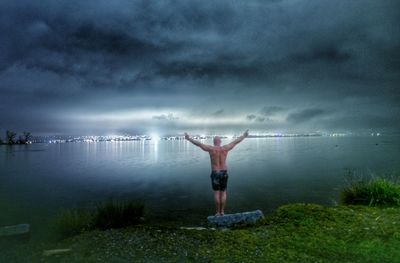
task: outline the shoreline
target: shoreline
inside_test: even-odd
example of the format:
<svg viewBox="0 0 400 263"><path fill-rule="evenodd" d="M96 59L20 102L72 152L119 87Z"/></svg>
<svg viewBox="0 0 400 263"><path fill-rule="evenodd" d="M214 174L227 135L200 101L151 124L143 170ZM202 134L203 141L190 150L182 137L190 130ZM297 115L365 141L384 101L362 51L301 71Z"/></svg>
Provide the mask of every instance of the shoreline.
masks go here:
<svg viewBox="0 0 400 263"><path fill-rule="evenodd" d="M281 206L272 214L253 226L231 228L226 230L209 230L181 229L174 227L140 225L124 228L101 231L97 230L84 233L74 237L55 242L49 241L35 244L29 243L20 245L0 256L6 262L11 259L21 262L29 261L34 262L111 262L115 261L122 262L147 262L160 261L164 262L189 261L195 261L206 262L210 261L231 262L251 261L290 262L296 261L307 262L366 262L370 261L379 262L393 262L400 257L400 207L379 208L353 205L328 207L315 204L298 203ZM63 253L47 256L43 254L45 250L68 249Z"/></svg>

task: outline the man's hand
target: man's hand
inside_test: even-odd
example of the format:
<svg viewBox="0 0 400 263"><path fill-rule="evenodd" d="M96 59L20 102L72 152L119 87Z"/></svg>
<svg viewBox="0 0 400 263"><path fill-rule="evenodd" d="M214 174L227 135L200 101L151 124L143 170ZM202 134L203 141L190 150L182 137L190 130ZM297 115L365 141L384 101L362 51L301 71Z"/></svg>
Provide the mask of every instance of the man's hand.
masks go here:
<svg viewBox="0 0 400 263"><path fill-rule="evenodd" d="M234 148L234 146L238 144L247 137L248 137L248 128L243 134L230 143L228 144L223 146L224 149L229 151Z"/></svg>
<svg viewBox="0 0 400 263"><path fill-rule="evenodd" d="M190 138L188 134L185 132L184 135L185 135L185 139L189 140L188 139Z"/></svg>

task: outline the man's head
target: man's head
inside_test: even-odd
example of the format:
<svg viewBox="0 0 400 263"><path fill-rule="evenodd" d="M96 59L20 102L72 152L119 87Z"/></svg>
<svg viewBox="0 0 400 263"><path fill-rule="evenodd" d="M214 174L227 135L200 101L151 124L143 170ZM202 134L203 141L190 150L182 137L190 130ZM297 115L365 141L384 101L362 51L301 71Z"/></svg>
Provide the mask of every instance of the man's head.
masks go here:
<svg viewBox="0 0 400 263"><path fill-rule="evenodd" d="M215 136L213 140L214 146L220 146L221 144L221 138L219 136Z"/></svg>

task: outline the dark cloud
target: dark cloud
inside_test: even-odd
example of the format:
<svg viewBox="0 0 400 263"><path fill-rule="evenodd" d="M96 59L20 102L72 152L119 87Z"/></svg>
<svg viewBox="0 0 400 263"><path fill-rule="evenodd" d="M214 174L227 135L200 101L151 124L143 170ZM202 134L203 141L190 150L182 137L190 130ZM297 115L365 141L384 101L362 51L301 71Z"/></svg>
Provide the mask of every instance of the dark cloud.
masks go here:
<svg viewBox="0 0 400 263"><path fill-rule="evenodd" d="M249 114L251 115L247 115L246 118L248 120L255 120L257 116L253 114Z"/></svg>
<svg viewBox="0 0 400 263"><path fill-rule="evenodd" d="M68 129L85 131L86 123L70 120L74 115L78 120L83 116L99 116L105 112L124 113L151 109L155 113L146 118L153 120L170 120L165 112L180 113L179 120L183 122L187 115L188 128L220 129L224 118L228 127L231 119L245 116L243 125L251 125L260 130L272 128L283 129L297 128L301 123L305 128L351 129L383 126L389 130L397 130L399 126L390 116L399 115L400 52L399 1L347 1L335 2L326 0L296 1L149 1L46 1L2 1L0 12L0 102L2 113L0 121L5 128L22 129L24 125L37 132L69 132ZM218 124L204 126L200 114L219 119ZM92 123L89 130L99 130L105 125ZM305 105L319 105L314 108L304 110ZM358 113L349 113L355 106L359 109ZM188 120L193 115L198 119L195 123ZM125 126L120 123L116 130L123 130ZM264 126L275 121L276 126ZM240 124L230 127L240 129Z"/></svg>
<svg viewBox="0 0 400 263"><path fill-rule="evenodd" d="M296 112L290 113L287 117L286 119L288 122L299 123L305 122L315 118L322 115L326 114L326 111L322 109L316 108L308 108L310 109L306 109Z"/></svg>
<svg viewBox="0 0 400 263"><path fill-rule="evenodd" d="M278 106L264 106L260 111L261 114L266 116L270 116L283 111L285 110L285 108Z"/></svg>
<svg viewBox="0 0 400 263"><path fill-rule="evenodd" d="M169 113L167 114L156 115L152 116L152 119L161 120L177 120L180 118L175 116L171 113Z"/></svg>
<svg viewBox="0 0 400 263"><path fill-rule="evenodd" d="M263 122L267 119L265 117L254 115L256 114L250 114L246 116L246 120L251 121L259 122Z"/></svg>
<svg viewBox="0 0 400 263"><path fill-rule="evenodd" d="M224 109L220 109L212 113L213 116L219 116L223 114L224 113Z"/></svg>
<svg viewBox="0 0 400 263"><path fill-rule="evenodd" d="M329 129L350 129L354 131L366 130L367 131L380 131L389 129L390 131L393 126L400 122L400 118L398 114L394 115L386 116L370 113L372 114L367 114L363 113L361 114L350 114L346 116L339 116L332 118L328 120L323 120L320 124ZM400 127L397 126L397 133Z"/></svg>
<svg viewBox="0 0 400 263"><path fill-rule="evenodd" d="M352 55L350 52L346 51L342 51L340 50L336 47L332 47L326 46L319 50L317 49L312 51L308 53L300 53L292 55L292 59L297 62L302 64L307 63L315 63L319 62L334 63L344 63L352 59Z"/></svg>
<svg viewBox="0 0 400 263"><path fill-rule="evenodd" d="M70 37L70 42L67 44L73 48L86 50L90 52L104 52L119 55L127 55L131 54L136 55L143 55L146 53L153 53L162 49L149 42L128 35L124 32L120 32L110 29L97 28L95 24L84 24L77 28Z"/></svg>

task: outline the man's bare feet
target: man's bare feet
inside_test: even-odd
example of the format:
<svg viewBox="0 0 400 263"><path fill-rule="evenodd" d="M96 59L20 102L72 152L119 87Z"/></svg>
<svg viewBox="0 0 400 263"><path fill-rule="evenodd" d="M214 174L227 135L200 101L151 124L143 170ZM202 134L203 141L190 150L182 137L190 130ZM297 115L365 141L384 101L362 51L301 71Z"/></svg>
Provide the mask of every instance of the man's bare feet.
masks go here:
<svg viewBox="0 0 400 263"><path fill-rule="evenodd" d="M216 213L215 216L221 216L221 214L220 213Z"/></svg>

